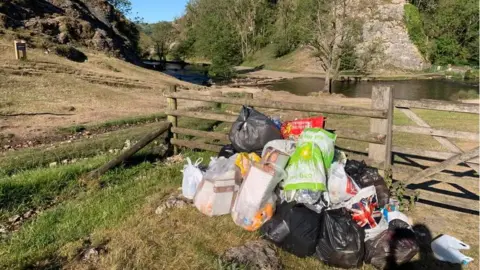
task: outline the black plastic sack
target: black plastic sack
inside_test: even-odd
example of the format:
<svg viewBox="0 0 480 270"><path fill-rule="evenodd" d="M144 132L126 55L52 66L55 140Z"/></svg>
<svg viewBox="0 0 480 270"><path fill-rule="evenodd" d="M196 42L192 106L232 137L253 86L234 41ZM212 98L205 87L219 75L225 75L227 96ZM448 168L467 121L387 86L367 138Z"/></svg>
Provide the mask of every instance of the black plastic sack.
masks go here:
<svg viewBox="0 0 480 270"><path fill-rule="evenodd" d="M234 145L229 144L228 145L224 145L221 149L218 155L218 157L224 157L228 159L229 158L235 154L237 153L237 152L233 146Z"/></svg>
<svg viewBox="0 0 480 270"><path fill-rule="evenodd" d="M273 121L266 116L250 107L243 106L238 119L233 124L229 134L229 138L233 146L237 152L245 152L249 153L263 150L263 146L270 141L283 138L280 131L276 126Z"/></svg>
<svg viewBox="0 0 480 270"><path fill-rule="evenodd" d="M280 205L277 208L274 216L261 227L261 231L265 238L285 250L299 257L304 257L313 255L315 253L319 232L319 226L321 218L321 215L308 209L304 205L284 202Z"/></svg>
<svg viewBox="0 0 480 270"><path fill-rule="evenodd" d="M375 186L378 202L380 208L385 206L389 202L390 194L388 187L387 187L383 177L379 174L376 168L367 167L364 161L359 162L355 160L347 160L345 167L346 173L355 181L358 186L362 188L370 186Z"/></svg>
<svg viewBox="0 0 480 270"><path fill-rule="evenodd" d="M322 218L320 225L320 229L319 240L316 249L316 257L328 265L343 268L353 268L362 265L365 250L364 247L364 241L365 235L364 230L357 225L352 219L350 213L345 208L323 211Z"/></svg>
<svg viewBox="0 0 480 270"><path fill-rule="evenodd" d="M394 220L389 225L389 229L384 231L372 240L366 241L365 246L365 263L371 264L378 269L395 269L399 266L408 262L418 253L419 249L415 234L411 229L408 229L408 224L400 220Z"/></svg>

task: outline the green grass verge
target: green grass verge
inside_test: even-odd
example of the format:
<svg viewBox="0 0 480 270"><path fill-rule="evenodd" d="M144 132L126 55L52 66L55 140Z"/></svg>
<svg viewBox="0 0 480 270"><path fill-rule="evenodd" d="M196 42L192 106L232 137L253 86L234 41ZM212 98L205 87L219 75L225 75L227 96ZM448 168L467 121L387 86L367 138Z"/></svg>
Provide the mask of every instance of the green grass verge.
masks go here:
<svg viewBox="0 0 480 270"><path fill-rule="evenodd" d="M23 213L32 208L42 208L50 203L54 200L61 201L69 198L84 189L78 179L79 176L99 166L107 161L108 156L103 155L87 160L82 160L77 163L53 168L41 168L25 171L12 176L0 178L0 213L0 222L5 221L11 216Z"/></svg>
<svg viewBox="0 0 480 270"><path fill-rule="evenodd" d="M99 135L91 139L83 139L69 143L57 144L52 147L47 146L30 148L20 150L13 152L8 152L0 157L0 175L8 175L28 169L47 165L53 162L61 162L66 159L73 159L83 157L91 157L113 149L123 149L126 140L134 141L151 132L156 128L156 123L144 125L116 131Z"/></svg>
<svg viewBox="0 0 480 270"><path fill-rule="evenodd" d="M156 167L149 163L143 163L133 167L111 171L101 178L101 181L111 184L101 189L88 190L79 194L75 198L60 204L54 208L47 210L35 219L27 223L8 240L0 243L0 269L14 269L34 267L36 262L46 259L59 260L57 251L64 245L88 236L95 230L114 227L121 223L126 217L134 213L137 208L145 203L148 196L157 193L166 194L177 188L181 182L181 168L183 164L169 166L161 164ZM203 152L204 153L192 153L188 156L198 157L202 156L206 161L211 154Z"/></svg>

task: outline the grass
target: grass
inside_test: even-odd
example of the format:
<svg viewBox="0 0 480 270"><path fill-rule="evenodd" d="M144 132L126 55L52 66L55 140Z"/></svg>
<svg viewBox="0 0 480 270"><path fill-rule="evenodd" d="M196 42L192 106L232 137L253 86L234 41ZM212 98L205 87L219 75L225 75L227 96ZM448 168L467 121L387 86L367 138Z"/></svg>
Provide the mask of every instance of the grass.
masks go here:
<svg viewBox="0 0 480 270"><path fill-rule="evenodd" d="M107 129L114 127L122 127L131 125L135 125L147 123L155 122L166 119L166 115L163 113L156 113L154 114L141 116L127 117L105 121L106 122L88 124L82 125L74 125L63 127L58 128L59 132L64 133L75 133L85 131L93 131L91 132L99 131Z"/></svg>
<svg viewBox="0 0 480 270"><path fill-rule="evenodd" d="M41 208L54 201L61 201L81 191L85 187L77 180L81 175L99 166L107 161L107 156L103 155L87 160L83 160L77 163L65 166L61 166L54 168L39 168L18 173L12 176L7 176L0 179L0 204L2 207L0 210L0 222L5 220L14 215L21 214L32 208Z"/></svg>
<svg viewBox="0 0 480 270"><path fill-rule="evenodd" d="M62 257L56 251L68 243L87 237L94 231L114 227L127 217L135 212L138 207L144 204L150 195L165 195L181 184L181 164L170 166L161 164L155 167L149 163L143 163L133 167L111 171L102 177L101 181L109 184L100 189L92 189L79 193L76 197L61 203L57 206L44 212L35 219L26 224L8 240L0 243L0 268L13 269L34 266L36 262L45 259L53 259L52 263ZM194 155L204 156L209 154L203 153L195 153Z"/></svg>
<svg viewBox="0 0 480 270"><path fill-rule="evenodd" d="M52 147L46 146L41 147L29 148L13 152L8 152L0 157L0 175L9 175L21 171L33 168L47 165L53 162L59 163L66 159L69 160L84 157L89 157L97 155L103 152L107 152L111 149L123 149L126 140L134 141L139 139L146 134L152 131L155 127L155 123L136 127L130 128L103 134L96 136L95 139L83 139L69 143L57 144Z"/></svg>

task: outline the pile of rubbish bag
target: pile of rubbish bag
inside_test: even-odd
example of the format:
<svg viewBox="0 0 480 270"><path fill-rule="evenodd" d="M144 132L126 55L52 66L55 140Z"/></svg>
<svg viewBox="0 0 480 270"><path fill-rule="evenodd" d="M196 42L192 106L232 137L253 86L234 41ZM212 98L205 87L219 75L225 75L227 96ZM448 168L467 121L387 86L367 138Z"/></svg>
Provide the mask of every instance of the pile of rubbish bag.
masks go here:
<svg viewBox="0 0 480 270"><path fill-rule="evenodd" d="M409 218L398 210L398 203L391 196L383 178L376 169L368 167L363 161L348 160L344 153L335 149L336 134L323 129L326 119L322 116L280 123L249 107L244 106L237 120L232 126L229 136L232 145L225 145L217 158L212 158L207 168L199 167L200 161L193 163L188 159L183 171L182 195L192 200L199 211L208 216L231 215L234 223L248 231L260 230L264 237L279 247L299 257L314 256L326 264L334 267L354 268L366 263L383 270L392 261L399 265L410 261L417 253L419 249Z"/></svg>

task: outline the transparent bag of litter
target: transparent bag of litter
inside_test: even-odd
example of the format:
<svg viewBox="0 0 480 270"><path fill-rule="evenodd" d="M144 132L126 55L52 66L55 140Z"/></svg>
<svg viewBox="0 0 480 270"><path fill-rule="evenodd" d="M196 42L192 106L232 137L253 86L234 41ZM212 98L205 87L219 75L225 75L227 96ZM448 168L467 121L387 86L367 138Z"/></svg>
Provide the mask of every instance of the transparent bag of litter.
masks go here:
<svg viewBox="0 0 480 270"><path fill-rule="evenodd" d="M183 174L182 187L182 193L185 198L189 199L193 199L195 195L198 186L203 178L203 173L198 167L203 160L200 157L196 162L192 164L191 159L187 157L187 163L182 170Z"/></svg>

